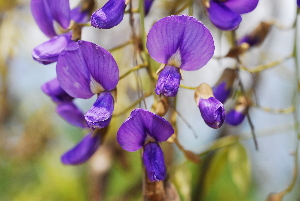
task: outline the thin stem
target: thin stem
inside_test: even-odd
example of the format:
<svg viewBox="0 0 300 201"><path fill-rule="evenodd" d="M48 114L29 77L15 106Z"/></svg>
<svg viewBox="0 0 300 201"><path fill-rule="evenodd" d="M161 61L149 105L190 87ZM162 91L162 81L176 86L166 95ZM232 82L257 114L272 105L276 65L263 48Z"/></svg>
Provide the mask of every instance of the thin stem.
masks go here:
<svg viewBox="0 0 300 201"><path fill-rule="evenodd" d="M263 110L267 112L276 113L286 114L291 113L295 111L295 107L293 105L283 109L278 109L263 107L260 105L253 103L252 102L251 106L256 107L259 109Z"/></svg>
<svg viewBox="0 0 300 201"><path fill-rule="evenodd" d="M130 40L120 45L109 50L109 52L112 52L122 49L122 48L127 46L128 45L129 45L133 43L133 40Z"/></svg>
<svg viewBox="0 0 300 201"><path fill-rule="evenodd" d="M180 84L180 87L182 88L194 90L198 87L192 87Z"/></svg>
<svg viewBox="0 0 300 201"><path fill-rule="evenodd" d="M255 67L251 68L247 68L243 65L239 65L241 66L239 68L243 70L247 71L251 73L257 73L262 71L276 66L282 63L288 59L293 57L293 54L291 54L289 55L284 57L278 60L270 62L270 63L262 65L259 65Z"/></svg>
<svg viewBox="0 0 300 201"><path fill-rule="evenodd" d="M138 104L146 98L152 95L152 93L145 93L143 96L138 99L133 103L125 109L123 111L116 113L117 112L113 113L113 115L111 116L115 117L119 116L131 110Z"/></svg>
<svg viewBox="0 0 300 201"><path fill-rule="evenodd" d="M145 64L140 64L138 65L137 65L132 68L119 77L119 81L120 80L124 78L131 73L140 69L143 68L147 67L147 65Z"/></svg>

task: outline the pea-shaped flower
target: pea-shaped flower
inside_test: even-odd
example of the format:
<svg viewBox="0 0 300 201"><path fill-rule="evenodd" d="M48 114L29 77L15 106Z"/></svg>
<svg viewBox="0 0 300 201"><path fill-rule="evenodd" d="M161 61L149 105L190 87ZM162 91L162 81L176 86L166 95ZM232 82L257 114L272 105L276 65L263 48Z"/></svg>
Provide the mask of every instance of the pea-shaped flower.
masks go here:
<svg viewBox="0 0 300 201"><path fill-rule="evenodd" d="M226 123L233 126L237 126L242 123L245 118L246 115L248 111L250 103L249 102L246 98L247 97L242 96L240 97L239 97L234 108L235 109L230 110L226 115Z"/></svg>
<svg viewBox="0 0 300 201"><path fill-rule="evenodd" d="M223 72L220 78L213 88L213 93L214 97L218 99L221 103L224 103L230 95L232 91L233 84L237 76L237 74L236 70L228 68L226 68Z"/></svg>
<svg viewBox="0 0 300 201"><path fill-rule="evenodd" d="M43 84L41 88L44 93L51 97L51 98L56 104L56 112L64 119L69 123L73 125L81 128L85 128L86 126L85 122L84 115L73 102L73 98L62 89L57 79L56 78L52 80L44 84Z"/></svg>
<svg viewBox="0 0 300 201"><path fill-rule="evenodd" d="M222 30L232 30L237 28L242 20L241 15L242 14L247 13L253 11L256 7L258 3L258 0L206 0L205 3L208 12L208 16L212 23L218 28Z"/></svg>
<svg viewBox="0 0 300 201"><path fill-rule="evenodd" d="M87 21L87 11L82 11L80 7L77 7L71 10L70 11L69 0L31 0L30 6L32 14L37 24L43 33L51 39L35 47L32 52L32 56L34 60L45 65L51 63L56 62L61 51L71 42L72 34L73 33L69 32L62 34L58 34L55 30L54 26L56 22L65 30L69 27L71 19L79 23L83 23Z"/></svg>
<svg viewBox="0 0 300 201"><path fill-rule="evenodd" d="M203 24L193 17L185 15L179 16L171 16L163 18L154 24L147 37L147 46L150 56L156 61L165 65L165 66L160 72L156 86L156 94L172 97L176 95L179 87L181 78L180 69L188 71L192 71L197 70L204 66L211 58L214 52L214 44L212 36L210 32Z"/></svg>
<svg viewBox="0 0 300 201"><path fill-rule="evenodd" d="M90 42L82 41L70 43L61 53L58 60L56 70L57 74L57 78L62 88L72 97L86 99L90 98L97 93L97 99L92 107L85 115L85 119L89 128L104 128L109 124L114 108L114 99L111 92L115 89L119 78L119 71L116 62L112 56L108 51L97 45Z"/></svg>
<svg viewBox="0 0 300 201"><path fill-rule="evenodd" d="M130 116L121 126L118 131L117 136L117 140L120 145L124 150L132 152L136 151L142 148L144 149L142 157L143 161L149 180L153 182L155 181L164 180L166 174L166 170L163 153L160 147L158 142L166 141L174 132L174 130L169 122L161 117L146 110L142 109L135 109L130 115Z"/></svg>
<svg viewBox="0 0 300 201"><path fill-rule="evenodd" d="M128 2L125 2L125 0L109 0L103 7L93 13L91 17L91 25L96 28L103 29L109 29L117 25L122 21L124 16L125 8Z"/></svg>
<svg viewBox="0 0 300 201"><path fill-rule="evenodd" d="M200 85L196 88L195 95L195 100L200 111L202 117L206 124L210 127L216 129L221 127L225 119L225 112L223 104L217 99L213 96L213 93L211 88L208 84L204 83Z"/></svg>

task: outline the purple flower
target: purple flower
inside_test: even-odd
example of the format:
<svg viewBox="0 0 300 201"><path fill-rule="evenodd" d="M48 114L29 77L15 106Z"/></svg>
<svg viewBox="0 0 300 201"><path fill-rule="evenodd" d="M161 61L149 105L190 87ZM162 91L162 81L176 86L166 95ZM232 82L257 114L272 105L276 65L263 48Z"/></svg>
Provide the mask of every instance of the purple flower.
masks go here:
<svg viewBox="0 0 300 201"><path fill-rule="evenodd" d="M297 0L297 6L300 7L300 0Z"/></svg>
<svg viewBox="0 0 300 201"><path fill-rule="evenodd" d="M213 96L212 90L210 86L208 84L204 83L197 87L197 88L195 92L195 100L200 111L202 117L206 124L210 127L216 129L221 127L225 119L225 112L223 104Z"/></svg>
<svg viewBox="0 0 300 201"><path fill-rule="evenodd" d="M72 35L70 32L68 33L56 36L48 41L45 42L35 47L32 52L32 56L34 60L45 65L55 62L56 62L61 51L71 42Z"/></svg>
<svg viewBox="0 0 300 201"><path fill-rule="evenodd" d="M236 126L242 123L245 117L245 114L241 112L234 109L230 110L226 115L226 123L233 126Z"/></svg>
<svg viewBox="0 0 300 201"><path fill-rule="evenodd" d="M91 17L91 25L96 28L103 29L109 29L119 24L123 19L126 5L125 0L109 0L103 7L93 13Z"/></svg>
<svg viewBox="0 0 300 201"><path fill-rule="evenodd" d="M111 91L114 90L118 82L119 76L119 72L118 67L113 57L108 51L97 45L90 42L79 40L81 41L70 43L61 53L58 59L56 70L57 74L57 78L62 88L72 97L86 99L91 98L95 93L99 96L91 108L85 115L85 120L89 128L101 128L105 127L109 124L114 108L114 99L111 94Z"/></svg>
<svg viewBox="0 0 300 201"><path fill-rule="evenodd" d="M65 165L75 165L80 164L86 161L93 155L100 145L102 137L102 135L97 133L95 134L89 134L84 137L77 145L62 155L61 160Z"/></svg>
<svg viewBox="0 0 300 201"><path fill-rule="evenodd" d="M149 32L147 39L147 46L150 56L156 61L166 65L164 69L161 71L156 88L156 92L159 96L161 94L165 96L175 96L179 87L179 79L181 76L179 70L180 69L188 71L192 71L197 70L204 66L211 58L214 52L214 44L212 36L209 30L200 22L194 18L186 15L182 15L180 16L170 16L162 19L155 23Z"/></svg>
<svg viewBox="0 0 300 201"><path fill-rule="evenodd" d="M213 93L214 97L218 99L221 103L224 103L227 99L231 93L233 84L236 78L236 72L234 69L226 68L223 72L220 78L216 84L213 88Z"/></svg>
<svg viewBox="0 0 300 201"><path fill-rule="evenodd" d="M242 38L238 41L238 45L241 45L246 43L250 47L257 46L261 44L264 40L268 34L270 30L271 26L271 23L266 22L262 22L249 34L248 34Z"/></svg>
<svg viewBox="0 0 300 201"><path fill-rule="evenodd" d="M41 88L44 93L51 97L52 100L57 104L56 111L59 115L69 123L73 125L81 128L85 128L86 126L84 116L83 114L73 102L74 98L67 94L61 87L57 79L56 78L44 84Z"/></svg>
<svg viewBox="0 0 300 201"><path fill-rule="evenodd" d="M245 117L247 112L248 112L250 102L245 98L247 97L242 96L240 97L239 97L236 103L235 108L229 111L226 115L226 123L233 126L236 126L242 123Z"/></svg>
<svg viewBox="0 0 300 201"><path fill-rule="evenodd" d="M231 30L236 29L239 25L242 19L240 14L248 13L249 12L253 11L256 7L258 3L258 0L211 0L206 3L207 10L208 12L208 16L212 23L218 28L222 30Z"/></svg>
<svg viewBox="0 0 300 201"><path fill-rule="evenodd" d="M34 18L36 22L44 34L52 39L43 43L34 48L32 55L33 59L40 63L46 65L57 61L59 53L72 41L72 33L70 32L60 35L57 34L54 28L54 22L56 22L64 29L68 29L71 19L79 23L82 23L88 20L87 15L87 11L81 11L80 7L77 7L70 11L69 0L31 0L31 11Z"/></svg>
<svg viewBox="0 0 300 201"><path fill-rule="evenodd" d="M58 23L62 28L67 29L70 23L70 13L69 0L31 0L30 6L32 14L36 22L44 34L50 38L54 37L57 35L54 28L54 21L58 22Z"/></svg>
<svg viewBox="0 0 300 201"><path fill-rule="evenodd" d="M163 153L158 143L159 142L166 141L174 132L174 130L170 124L170 123L161 117L146 110L142 109L135 109L131 114L129 118L122 124L118 131L117 136L117 140L120 145L124 150L132 152L136 151L144 147L143 157L142 155L143 161L149 180L153 182L155 181L164 180L166 174L166 170Z"/></svg>
<svg viewBox="0 0 300 201"><path fill-rule="evenodd" d="M145 15L145 16L148 15L149 12L152 5L154 1L155 0L144 0Z"/></svg>

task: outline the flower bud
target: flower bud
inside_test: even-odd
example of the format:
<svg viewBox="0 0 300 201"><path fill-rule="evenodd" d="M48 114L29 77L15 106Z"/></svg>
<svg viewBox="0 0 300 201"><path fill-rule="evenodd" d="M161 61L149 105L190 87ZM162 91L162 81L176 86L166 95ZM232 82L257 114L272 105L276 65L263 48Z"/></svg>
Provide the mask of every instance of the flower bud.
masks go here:
<svg viewBox="0 0 300 201"><path fill-rule="evenodd" d="M148 15L149 12L152 5L154 1L155 0L145 0L144 3L145 12L145 16Z"/></svg>
<svg viewBox="0 0 300 201"><path fill-rule="evenodd" d="M250 46L248 47L258 46L263 42L270 30L272 24L268 22L262 22L249 34L248 34L242 38L238 41L238 44L241 45L245 43L246 43Z"/></svg>
<svg viewBox="0 0 300 201"><path fill-rule="evenodd" d="M211 88L208 84L204 83L200 85L196 88L195 95L195 100L200 110L201 115L207 125L212 128L216 129L221 127L224 121L225 117L225 112L223 104L213 96L213 93Z"/></svg>
<svg viewBox="0 0 300 201"><path fill-rule="evenodd" d="M91 25L96 28L103 29L109 29L117 25L123 20L126 4L125 5L125 0L109 0L104 6L92 14L91 19Z"/></svg>
<svg viewBox="0 0 300 201"><path fill-rule="evenodd" d="M62 50L72 41L71 38L71 34L69 33L65 33L67 34L59 35L57 36L37 46L36 46L32 52L32 56L34 60L45 65L50 64L57 61L58 59L58 57Z"/></svg>
<svg viewBox="0 0 300 201"><path fill-rule="evenodd" d="M159 75L155 91L157 95L162 95L166 97L172 97L176 96L178 89L180 84L181 76L179 68L173 66L167 65L162 70Z"/></svg>
<svg viewBox="0 0 300 201"><path fill-rule="evenodd" d="M165 97L161 97L160 100L157 101L153 106L155 113L156 114L162 117L163 116L166 114L169 108L169 104L167 98Z"/></svg>
<svg viewBox="0 0 300 201"><path fill-rule="evenodd" d="M233 84L237 76L236 70L228 68L226 68L223 72L220 78L216 84L213 88L213 93L214 97L218 99L220 102L224 103L227 99L231 93Z"/></svg>
<svg viewBox="0 0 300 201"><path fill-rule="evenodd" d="M226 123L233 126L236 126L242 123L247 113L249 106L249 101L245 98L247 97L242 96L240 97L239 97L235 106L235 108L229 111L226 116Z"/></svg>

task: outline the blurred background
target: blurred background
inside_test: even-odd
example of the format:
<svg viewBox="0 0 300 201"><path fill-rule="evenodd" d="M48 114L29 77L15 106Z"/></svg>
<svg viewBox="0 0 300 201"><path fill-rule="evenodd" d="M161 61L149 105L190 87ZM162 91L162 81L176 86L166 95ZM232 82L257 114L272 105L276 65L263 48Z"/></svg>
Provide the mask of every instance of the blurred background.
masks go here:
<svg viewBox="0 0 300 201"><path fill-rule="evenodd" d="M113 119L108 129L106 140L89 162L78 166L65 166L60 161L60 156L78 142L88 132L69 125L55 113L55 104L40 89L41 85L55 77L55 63L45 66L34 61L30 55L34 47L48 40L39 29L31 15L28 0L0 0L0 201L79 201L83 200L132 201L142 199L142 169L139 152L130 153L121 149L114 138L120 125L129 115L130 111L122 112L138 99L136 79L133 73L121 80L118 86L118 99L115 114L122 113ZM235 127L224 124L222 128L217 130L212 129L205 124L193 99L194 91L180 87L177 100L177 109L181 117L177 117L178 139L183 148L201 156L201 163L196 164L185 158L183 153L175 145L165 143L163 147L168 167L168 176L176 188L182 200L225 201L255 201L266 200L269 193L277 193L287 188L292 181L295 164L295 151L298 140L295 133L293 113L285 109L293 107L293 98L298 82L294 80L296 72L294 57L282 61L272 68L253 74L241 70L241 78L246 90L255 89L255 98L261 107L251 107L249 112L256 132L259 150L255 150L250 127L246 120L240 125ZM293 26L296 16L296 0L260 0L257 8L251 13L242 15L243 20L236 32L237 39L250 32L262 21L272 21L277 23L271 29L265 41L258 47L252 48L240 57L247 68L279 60L293 53L296 32ZM109 50L131 39L131 31L129 24L129 15L125 14L124 19L120 25L109 30L99 30L92 27L84 27L82 39L93 42ZM234 61L229 58L211 60L205 67L195 72L184 72L183 85L196 86L205 81L212 86L216 83L223 70L234 65ZM228 33L217 30L209 21L205 15L199 1L194 2L194 16L201 20L211 31L215 40L215 57L223 57L231 47ZM145 20L146 30L157 20L167 15L174 6L184 4L184 0L156 0ZM121 75L132 67L133 49L130 45L112 52L120 68ZM290 201L300 201L299 179L295 179L295 187L281 200ZM146 72L142 68L139 72L146 93L152 91ZM89 100L75 100L82 110L87 112L95 99ZM233 99L225 103L226 110L235 105ZM145 100L149 108L154 101L151 95ZM98 10L107 1L96 1ZM78 1L70 0L71 7L77 6ZM134 15L137 22L139 15ZM133 1L136 7L139 2ZM222 137L222 141L214 142ZM187 14L187 9L181 12ZM197 133L196 139L193 130Z"/></svg>

